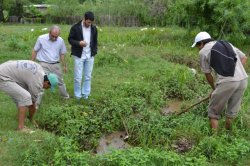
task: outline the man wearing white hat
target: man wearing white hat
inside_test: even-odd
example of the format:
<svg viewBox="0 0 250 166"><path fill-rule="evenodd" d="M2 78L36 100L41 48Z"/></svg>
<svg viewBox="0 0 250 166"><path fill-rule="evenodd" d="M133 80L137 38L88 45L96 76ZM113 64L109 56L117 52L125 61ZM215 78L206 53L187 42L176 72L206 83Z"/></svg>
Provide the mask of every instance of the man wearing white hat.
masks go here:
<svg viewBox="0 0 250 166"><path fill-rule="evenodd" d="M201 69L205 74L206 78L213 90L211 94L211 98L208 109L208 115L210 122L211 128L217 131L218 125L218 121L221 117L223 111L225 108L226 122L226 129L231 129L231 124L232 120L236 117L240 109L241 101L242 97L247 86L248 80L248 76L243 66L246 62L247 59L244 53L230 43L223 41L214 41L211 37L207 32L199 32L196 36L192 47L198 47L199 51ZM216 82L214 82L214 78L212 74L211 74L213 70L216 74Z"/></svg>

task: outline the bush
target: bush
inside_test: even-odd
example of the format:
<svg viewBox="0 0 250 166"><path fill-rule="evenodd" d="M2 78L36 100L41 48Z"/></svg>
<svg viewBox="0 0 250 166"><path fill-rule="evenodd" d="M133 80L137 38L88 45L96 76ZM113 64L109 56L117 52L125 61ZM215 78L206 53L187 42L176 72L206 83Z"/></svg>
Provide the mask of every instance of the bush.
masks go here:
<svg viewBox="0 0 250 166"><path fill-rule="evenodd" d="M237 164L240 160L240 159L249 154L250 150L250 142L244 139L240 138L231 138L225 135L221 136L223 137L207 137L202 140L194 151L196 154L200 154L206 156L206 158L212 162L216 160L223 160L223 159L232 164Z"/></svg>
<svg viewBox="0 0 250 166"><path fill-rule="evenodd" d="M241 38L245 36L245 33L249 32L250 23L249 16L249 0L237 0L233 1L227 0L218 1L214 0L201 0L195 1L191 0L181 1L183 0L178 0L170 6L170 10L169 19L171 20L176 24L181 26L186 27L191 30L197 27L202 30L211 33L214 38L222 38L225 34L229 34L234 33L234 38L240 37Z"/></svg>
<svg viewBox="0 0 250 166"><path fill-rule="evenodd" d="M136 166L140 165L147 166L169 165L198 165L196 166L203 165L207 165L206 159L202 156L193 157L183 156L177 154L173 152L164 151L155 149L147 149L147 150L140 148L130 148L130 149L123 151L116 150L111 153L103 155L104 156L98 156L99 162L101 165L108 166L114 166L118 165L123 166L127 165Z"/></svg>

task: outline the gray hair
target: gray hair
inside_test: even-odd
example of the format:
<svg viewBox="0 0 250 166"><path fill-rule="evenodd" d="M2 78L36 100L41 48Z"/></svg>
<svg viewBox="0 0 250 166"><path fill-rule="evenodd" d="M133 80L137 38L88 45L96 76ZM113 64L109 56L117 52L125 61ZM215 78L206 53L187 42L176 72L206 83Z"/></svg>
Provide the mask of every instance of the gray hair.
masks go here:
<svg viewBox="0 0 250 166"><path fill-rule="evenodd" d="M50 32L54 30L58 30L60 33L60 27L56 25L53 25L52 27L51 25Z"/></svg>

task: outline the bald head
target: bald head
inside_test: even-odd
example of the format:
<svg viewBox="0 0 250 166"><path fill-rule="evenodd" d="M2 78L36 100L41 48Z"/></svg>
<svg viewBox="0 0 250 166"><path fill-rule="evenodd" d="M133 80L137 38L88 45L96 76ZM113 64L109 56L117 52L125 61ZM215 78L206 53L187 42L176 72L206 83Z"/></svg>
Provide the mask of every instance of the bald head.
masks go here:
<svg viewBox="0 0 250 166"><path fill-rule="evenodd" d="M60 27L56 25L54 25L50 28L49 35L51 41L56 41L57 39L60 34Z"/></svg>

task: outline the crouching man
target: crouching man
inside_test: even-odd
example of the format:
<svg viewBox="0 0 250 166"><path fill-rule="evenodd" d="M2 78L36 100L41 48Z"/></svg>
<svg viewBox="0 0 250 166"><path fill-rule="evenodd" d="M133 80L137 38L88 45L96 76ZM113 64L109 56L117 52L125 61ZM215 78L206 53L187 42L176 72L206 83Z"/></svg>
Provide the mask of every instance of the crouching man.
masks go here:
<svg viewBox="0 0 250 166"><path fill-rule="evenodd" d="M29 120L31 121L36 111L35 104L38 94L44 89L52 88L53 90L58 83L58 79L56 75L52 73L46 75L41 66L37 63L32 61L26 60L17 60L15 61L8 61L4 63L0 64L0 90L7 94L12 98L16 105L18 109L18 117L19 121L17 130L21 131L24 130L24 126L26 111L28 108L29 112Z"/></svg>

